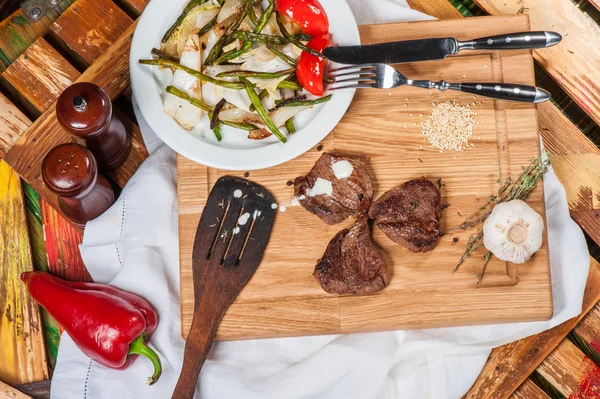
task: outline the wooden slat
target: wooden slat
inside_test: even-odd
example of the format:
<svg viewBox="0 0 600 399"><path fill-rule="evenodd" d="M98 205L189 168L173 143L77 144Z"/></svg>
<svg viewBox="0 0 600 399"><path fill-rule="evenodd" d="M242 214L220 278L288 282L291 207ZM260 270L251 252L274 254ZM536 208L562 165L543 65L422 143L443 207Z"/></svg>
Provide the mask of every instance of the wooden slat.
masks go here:
<svg viewBox="0 0 600 399"><path fill-rule="evenodd" d="M39 154L46 154L50 149L59 144L72 141L71 137L60 127L56 119L54 107L50 106L33 124L27 132L23 134L12 148L7 152L5 159L33 188L58 210L56 199L43 184L40 171L42 158ZM110 47L103 55L76 80L95 83L104 89L113 100L118 95L129 86L128 71L128 55L135 24L134 22ZM121 167L122 171L118 172L122 174L121 184L136 171L139 166L147 156L140 137L138 145L134 145L132 153L126 163Z"/></svg>
<svg viewBox="0 0 600 399"><path fill-rule="evenodd" d="M550 399L550 397L530 379L528 379L509 397L512 399Z"/></svg>
<svg viewBox="0 0 600 399"><path fill-rule="evenodd" d="M0 160L18 140L21 135L27 130L31 123L27 117L4 96L0 92Z"/></svg>
<svg viewBox="0 0 600 399"><path fill-rule="evenodd" d="M120 3L125 7L133 12L134 14L139 15L143 12L144 8L148 5L149 0L120 0Z"/></svg>
<svg viewBox="0 0 600 399"><path fill-rule="evenodd" d="M0 379L11 385L47 379L48 371L41 321L37 304L32 300L19 277L21 273L33 269L26 217L20 180L5 162L0 161L0 185L4 194L0 197L0 281L4 282L0 295Z"/></svg>
<svg viewBox="0 0 600 399"><path fill-rule="evenodd" d="M437 0L433 1L429 0L407 0L410 7L424 13L435 17L438 19L454 19L461 18L462 14L453 6L446 0Z"/></svg>
<svg viewBox="0 0 600 399"><path fill-rule="evenodd" d="M518 13L521 9L530 16L532 30L552 30L557 31L563 35L563 40L560 45L545 49L534 50L534 56L536 60L596 123L600 123L600 64L600 29L596 23L582 13L573 2L564 0L547 0L543 1L535 0L514 1L496 0L475 0L485 11L493 15L513 14Z"/></svg>
<svg viewBox="0 0 600 399"><path fill-rule="evenodd" d="M45 381L40 381L27 384L18 385L13 388L15 388L23 393L28 395L36 399L50 399L50 395L51 381L49 380L43 380Z"/></svg>
<svg viewBox="0 0 600 399"><path fill-rule="evenodd" d="M75 0L62 0L59 5L35 23L31 22L24 14L21 8L15 11L11 16L0 22L0 73L16 59L39 37L45 35L53 22L68 6L72 4Z"/></svg>
<svg viewBox="0 0 600 399"><path fill-rule="evenodd" d="M90 66L134 21L110 0L78 0L61 15L52 25L52 31L66 46L73 54L79 58L84 66Z"/></svg>
<svg viewBox="0 0 600 399"><path fill-rule="evenodd" d="M45 110L50 107L63 90L75 81L80 74L76 69L42 38L38 38L27 50L23 55L13 62L2 74L2 79L10 88L11 92L19 95L24 101L31 113L37 117Z"/></svg>
<svg viewBox="0 0 600 399"><path fill-rule="evenodd" d="M568 340L564 340L556 348L544 361L537 369L541 376L545 378L550 384L566 397L573 399L588 399L600 397L600 368L572 343Z"/></svg>
<svg viewBox="0 0 600 399"><path fill-rule="evenodd" d="M575 333L589 344L593 348L600 354L600 303L598 303L582 320L577 326L574 330Z"/></svg>
<svg viewBox="0 0 600 399"><path fill-rule="evenodd" d="M32 399L31 397L2 382L1 380L0 383L0 398L7 399Z"/></svg>

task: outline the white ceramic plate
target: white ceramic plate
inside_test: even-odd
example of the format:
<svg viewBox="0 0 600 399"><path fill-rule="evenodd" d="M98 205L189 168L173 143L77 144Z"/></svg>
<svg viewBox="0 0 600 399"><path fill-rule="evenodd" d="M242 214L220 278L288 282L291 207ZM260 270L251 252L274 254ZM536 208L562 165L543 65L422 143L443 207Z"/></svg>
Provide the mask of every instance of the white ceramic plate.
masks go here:
<svg viewBox="0 0 600 399"><path fill-rule="evenodd" d="M194 161L212 167L228 170L254 170L274 166L293 159L306 152L326 137L340 121L351 103L355 90L346 90L336 91L330 101L300 113L294 119L298 132L289 136L287 144L282 144L274 136L261 141L249 140L246 132L226 127L222 128L223 140L218 142L209 128L207 117L191 131L184 130L169 116L163 112L164 89L169 84L170 72L151 66L138 64L137 60L152 58L150 52L153 47L159 47L162 36L177 18L189 0L152 0L143 13L138 23L133 39L130 56L130 66L131 82L134 95L144 118L163 141L180 154ZM345 0L319 0L328 15L333 43L337 45L355 45L360 43L358 28L351 10ZM330 68L336 68L335 63L330 63Z"/></svg>

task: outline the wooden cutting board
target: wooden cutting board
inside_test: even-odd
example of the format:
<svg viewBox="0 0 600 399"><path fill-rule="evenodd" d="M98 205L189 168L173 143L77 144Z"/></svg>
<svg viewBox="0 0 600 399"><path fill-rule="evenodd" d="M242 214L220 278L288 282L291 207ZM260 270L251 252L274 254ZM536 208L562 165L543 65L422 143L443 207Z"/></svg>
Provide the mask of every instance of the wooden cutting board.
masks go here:
<svg viewBox="0 0 600 399"><path fill-rule="evenodd" d="M475 229L445 235L435 250L424 254L414 254L390 241L378 228L373 228L373 239L383 250L393 275L389 286L380 293L369 296L341 296L324 293L312 275L316 261L321 257L330 239L340 230L351 225L351 220L336 226L328 226L302 208L290 206L294 190L285 183L309 171L322 152L359 155L367 158L377 197L403 181L424 176L434 181L443 179L442 202L449 202L441 222L443 230L457 226L499 189L498 178L516 177L540 152L536 109L534 105L496 101L456 92L441 92L404 87L391 90L358 90L348 112L338 126L320 145L295 160L267 170L250 172L248 178L267 187L288 210L278 214L264 260L253 278L226 314L218 331L217 339L226 340L423 328L541 320L549 319L553 313L547 239L539 252L526 264L519 266L492 259L480 287L476 287L476 278L483 264L484 249L480 249L453 275L452 269L462 254L469 236ZM446 60L400 65L398 69L412 79L483 82L491 81L535 85L531 51L509 52L466 52ZM183 336L187 335L193 314L193 292L191 254L196 229L209 190L218 178L228 174L242 177L243 173L222 171L205 167L178 156L178 181L182 326ZM530 30L529 18L525 15L360 26L363 44L416 38L454 36L462 40L491 35ZM472 144L465 152L440 152L423 141L419 125L430 115L433 103L454 99L462 105L469 104L477 115ZM527 202L541 214L546 215L541 182Z"/></svg>

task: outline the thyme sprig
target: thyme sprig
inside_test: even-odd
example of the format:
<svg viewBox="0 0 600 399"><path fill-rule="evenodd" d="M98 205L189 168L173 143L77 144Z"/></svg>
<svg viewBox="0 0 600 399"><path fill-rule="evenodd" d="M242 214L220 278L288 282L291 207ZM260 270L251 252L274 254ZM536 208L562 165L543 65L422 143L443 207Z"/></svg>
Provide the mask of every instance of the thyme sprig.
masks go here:
<svg viewBox="0 0 600 399"><path fill-rule="evenodd" d="M550 158L541 156L532 159L528 166L523 168L523 171L516 180L507 179L496 195L491 196L486 203L467 218L457 229L465 230L483 223L490 215L493 209L497 204L511 201L517 199L522 200L526 200L547 171L551 164ZM464 253L455 266L453 272L456 272L465 260L474 252L478 249L483 246L483 230L481 227L475 235L470 236ZM484 263L481 274L478 275L478 285L481 281L490 260L491 255L489 252L484 255Z"/></svg>

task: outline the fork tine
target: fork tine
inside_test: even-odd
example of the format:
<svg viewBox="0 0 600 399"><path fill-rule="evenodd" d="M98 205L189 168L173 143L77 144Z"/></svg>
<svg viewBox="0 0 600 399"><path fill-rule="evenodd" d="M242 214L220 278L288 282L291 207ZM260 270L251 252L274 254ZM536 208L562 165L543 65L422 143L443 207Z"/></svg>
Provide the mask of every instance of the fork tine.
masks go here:
<svg viewBox="0 0 600 399"><path fill-rule="evenodd" d="M340 75L328 76L330 77L337 81L338 81L338 78L349 76L354 76L353 80L357 80L363 78L375 78L377 74L366 71L364 72L359 72L353 73L353 72L338 74Z"/></svg>
<svg viewBox="0 0 600 399"><path fill-rule="evenodd" d="M343 71L355 70L355 69L359 71L368 70L372 70L376 69L376 65L374 64L362 64L358 65L351 65L344 67L333 69L329 71L330 73L345 72Z"/></svg>
<svg viewBox="0 0 600 399"><path fill-rule="evenodd" d="M376 78L376 75L372 74L374 75L362 75L348 78L339 80L338 81L337 76L332 83L329 84L333 85L339 83L352 82L356 82L360 83L362 81L371 81L375 82Z"/></svg>
<svg viewBox="0 0 600 399"><path fill-rule="evenodd" d="M328 87L327 90L332 91L343 89L362 88L373 88L374 86L374 84L368 84L358 83L360 84L348 85L337 87Z"/></svg>

